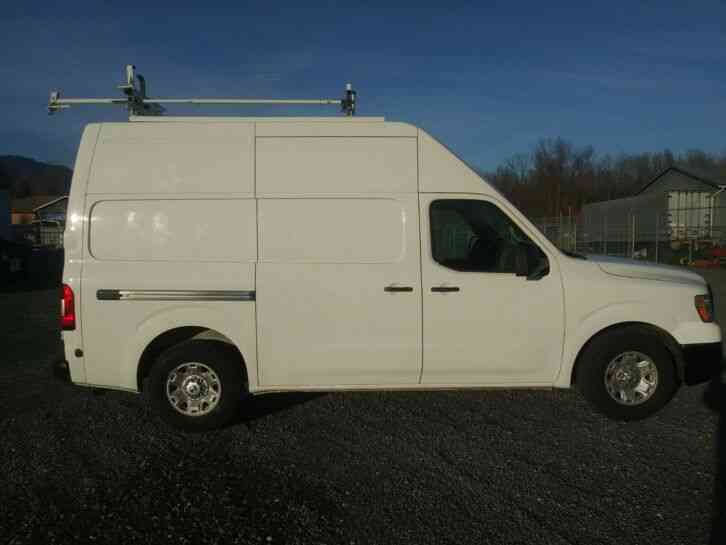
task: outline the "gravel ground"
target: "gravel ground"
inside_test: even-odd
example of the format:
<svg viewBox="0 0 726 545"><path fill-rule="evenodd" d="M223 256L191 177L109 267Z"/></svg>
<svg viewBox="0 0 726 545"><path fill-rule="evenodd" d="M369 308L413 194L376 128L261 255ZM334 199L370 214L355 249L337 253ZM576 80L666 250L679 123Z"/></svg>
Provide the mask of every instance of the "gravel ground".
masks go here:
<svg viewBox="0 0 726 545"><path fill-rule="evenodd" d="M169 429L154 418L138 395L114 392L100 394L50 379L50 358L58 346L56 290L0 294L4 356L0 362L0 543L157 543L167 541L178 543L558 543L615 544L708 543L718 497L724 499L723 486L717 487L717 460L718 415L713 401L720 384L682 388L667 409L645 421L627 424L611 422L592 412L582 399L573 391L515 391L404 393L353 393L314 395L268 395L246 403L237 425L205 435L189 435ZM726 316L726 270L706 273L713 283L722 316Z"/></svg>

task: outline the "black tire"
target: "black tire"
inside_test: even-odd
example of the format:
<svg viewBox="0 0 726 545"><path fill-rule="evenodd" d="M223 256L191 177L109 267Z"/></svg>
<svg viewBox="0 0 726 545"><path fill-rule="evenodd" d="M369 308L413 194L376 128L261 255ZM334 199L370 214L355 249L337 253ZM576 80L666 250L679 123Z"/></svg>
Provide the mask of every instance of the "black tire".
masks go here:
<svg viewBox="0 0 726 545"><path fill-rule="evenodd" d="M643 419L655 413L668 403L678 389L679 383L673 358L659 334L652 329L645 326L633 325L610 330L600 334L588 344L579 358L576 376L577 388L592 406L607 417L618 420L630 421ZM606 371L610 362L620 355L629 351L640 352L651 359L657 370L657 384L650 397L638 404L627 405L615 400L607 390L605 382Z"/></svg>
<svg viewBox="0 0 726 545"><path fill-rule="evenodd" d="M156 413L167 423L176 428L187 431L205 431L220 428L227 424L236 416L246 385L243 363L234 347L223 342L210 340L190 340L171 347L162 353L152 368L145 384L145 394ZM201 363L215 374L215 383L221 393L212 408L204 414L190 415L184 414L173 405L167 395L167 379L172 371L183 365L191 362ZM202 377L206 372L201 372Z"/></svg>

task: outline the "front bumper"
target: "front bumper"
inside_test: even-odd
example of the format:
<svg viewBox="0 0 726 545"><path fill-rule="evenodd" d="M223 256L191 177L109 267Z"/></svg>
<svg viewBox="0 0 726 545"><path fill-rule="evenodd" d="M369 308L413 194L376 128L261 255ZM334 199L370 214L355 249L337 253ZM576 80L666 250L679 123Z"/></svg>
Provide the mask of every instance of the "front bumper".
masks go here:
<svg viewBox="0 0 726 545"><path fill-rule="evenodd" d="M719 376L723 368L723 350L721 342L709 342L711 343L689 344L681 346L683 361L683 376L684 382L688 385L692 385L708 381Z"/></svg>

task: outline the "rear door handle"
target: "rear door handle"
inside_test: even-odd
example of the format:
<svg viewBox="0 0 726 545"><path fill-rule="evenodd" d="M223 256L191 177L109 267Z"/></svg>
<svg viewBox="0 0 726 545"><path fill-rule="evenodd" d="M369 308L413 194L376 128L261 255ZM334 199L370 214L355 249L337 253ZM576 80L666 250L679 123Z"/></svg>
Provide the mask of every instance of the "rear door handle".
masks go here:
<svg viewBox="0 0 726 545"><path fill-rule="evenodd" d="M413 292L413 287L407 286L401 286L389 285L391 286L386 286L384 289L385 292L391 292L395 293L400 292Z"/></svg>
<svg viewBox="0 0 726 545"><path fill-rule="evenodd" d="M431 292L440 293L459 292L461 288L454 286L435 286L431 288Z"/></svg>

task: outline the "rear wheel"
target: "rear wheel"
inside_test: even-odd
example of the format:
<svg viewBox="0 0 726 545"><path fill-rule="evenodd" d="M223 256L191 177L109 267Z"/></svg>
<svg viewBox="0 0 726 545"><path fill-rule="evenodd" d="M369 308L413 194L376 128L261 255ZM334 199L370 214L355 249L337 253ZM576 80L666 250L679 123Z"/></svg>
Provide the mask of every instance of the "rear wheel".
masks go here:
<svg viewBox="0 0 726 545"><path fill-rule="evenodd" d="M576 378L577 387L594 408L611 418L622 420L636 420L646 418L661 409L673 396L678 387L673 358L657 332L644 326L627 326L602 333L590 342L581 355Z"/></svg>
<svg viewBox="0 0 726 545"><path fill-rule="evenodd" d="M164 351L152 368L145 386L146 394L152 406L163 420L175 427L189 431L203 431L218 428L225 425L236 415L245 385L243 368L235 349L231 346L218 341L200 340L190 340Z"/></svg>

